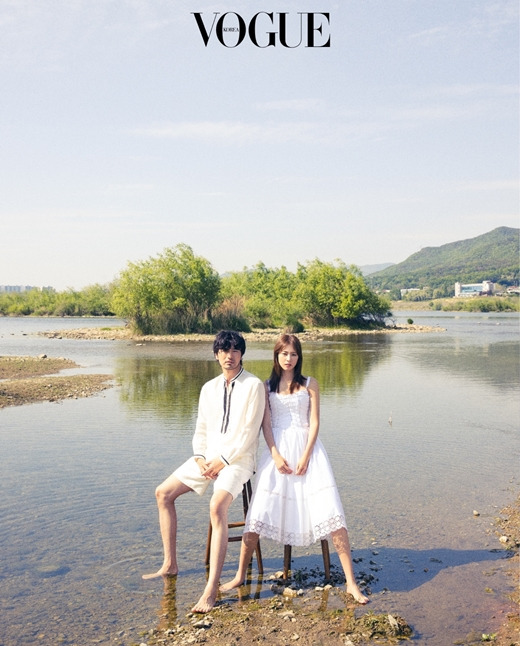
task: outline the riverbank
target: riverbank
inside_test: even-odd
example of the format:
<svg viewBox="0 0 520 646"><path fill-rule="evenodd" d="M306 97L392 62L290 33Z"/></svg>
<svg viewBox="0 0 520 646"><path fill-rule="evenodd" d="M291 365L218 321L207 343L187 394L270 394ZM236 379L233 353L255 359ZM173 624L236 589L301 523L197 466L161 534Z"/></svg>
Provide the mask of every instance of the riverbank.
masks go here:
<svg viewBox="0 0 520 646"><path fill-rule="evenodd" d="M242 586L241 598L233 604L225 603L219 605L206 615L188 615L188 623L150 630L145 636L140 646L184 646L203 643L207 646L234 646L270 643L279 645L294 644L301 646L353 646L371 644L397 644L412 637L413 630L402 617L392 614L375 614L365 609L358 613L359 608L341 589L328 586L308 590L285 587L286 594L281 593L269 599L261 600L251 599L249 592L250 586Z"/></svg>
<svg viewBox="0 0 520 646"><path fill-rule="evenodd" d="M501 544L505 546L512 551L513 555L509 562L507 574L511 579L513 591L510 597L511 608L507 613L505 620L498 630L495 640L496 646L520 646L520 555L519 551L520 545L520 495L516 500L501 511L501 515L496 521L496 534Z"/></svg>
<svg viewBox="0 0 520 646"><path fill-rule="evenodd" d="M205 342L214 338L214 334L183 334L161 335L142 335L136 334L128 327L115 327L66 329L53 331L39 332L43 336L53 339L100 340L126 340L138 343L152 342L181 343L198 341ZM297 334L301 341L319 341L354 335L373 335L407 333L412 334L423 333L444 332L445 328L438 326L425 326L413 324L398 324L381 328L368 329L330 328L314 328ZM266 330L257 330L243 334L246 341L259 342L273 342L279 337L283 330L279 329L268 329Z"/></svg>
<svg viewBox="0 0 520 646"><path fill-rule="evenodd" d="M91 396L111 387L113 379L112 375L86 374L79 374L64 376L55 376L61 370L81 368L75 362L64 358L50 358L45 355L33 357L0 356L0 409L9 406L16 406L39 402L55 402L67 399L75 399Z"/></svg>
<svg viewBox="0 0 520 646"><path fill-rule="evenodd" d="M458 297L460 298L451 297L423 300L425 301L392 301L390 309L392 312L405 311L428 311L433 312L437 311L456 312L460 311L483 312L493 312L497 313L508 312L519 312L519 302L518 297L506 297L494 296L492 297Z"/></svg>

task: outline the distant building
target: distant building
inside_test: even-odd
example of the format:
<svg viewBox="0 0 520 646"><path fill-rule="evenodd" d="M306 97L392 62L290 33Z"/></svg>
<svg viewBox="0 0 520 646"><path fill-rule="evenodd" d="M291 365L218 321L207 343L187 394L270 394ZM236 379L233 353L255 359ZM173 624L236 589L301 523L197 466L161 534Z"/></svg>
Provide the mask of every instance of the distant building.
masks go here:
<svg viewBox="0 0 520 646"><path fill-rule="evenodd" d="M35 290L40 291L54 291L54 288L49 286L43 287L30 286L26 285L25 286L21 285L0 285L0 293L22 293L31 291Z"/></svg>
<svg viewBox="0 0 520 646"><path fill-rule="evenodd" d="M401 298L402 298L408 293L421 291L421 289L419 288L405 288L407 289L402 289L400 290Z"/></svg>
<svg viewBox="0 0 520 646"><path fill-rule="evenodd" d="M458 282L455 283L455 297L463 297L486 296L490 296L494 294L495 287L493 282L486 280L480 283L470 284L462 284Z"/></svg>

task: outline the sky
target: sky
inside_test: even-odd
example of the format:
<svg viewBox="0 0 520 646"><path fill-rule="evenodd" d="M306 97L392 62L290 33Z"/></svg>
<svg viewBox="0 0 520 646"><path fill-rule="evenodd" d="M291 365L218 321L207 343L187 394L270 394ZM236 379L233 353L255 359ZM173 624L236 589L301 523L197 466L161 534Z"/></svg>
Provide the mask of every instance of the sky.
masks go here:
<svg viewBox="0 0 520 646"><path fill-rule="evenodd" d="M420 249L478 236L500 226L518 227L518 106L519 17L517 0L226 0L209 3L205 0L0 0L0 285L51 286L59 290L111 283L128 264L143 261L183 242L222 274L258 264L295 270L298 264L318 259L360 265L401 262ZM240 20L256 29L238 45ZM314 14L313 44L308 40L308 14ZM209 35L206 45L195 12ZM273 31L275 46L265 47ZM286 30L279 28L283 13Z"/></svg>

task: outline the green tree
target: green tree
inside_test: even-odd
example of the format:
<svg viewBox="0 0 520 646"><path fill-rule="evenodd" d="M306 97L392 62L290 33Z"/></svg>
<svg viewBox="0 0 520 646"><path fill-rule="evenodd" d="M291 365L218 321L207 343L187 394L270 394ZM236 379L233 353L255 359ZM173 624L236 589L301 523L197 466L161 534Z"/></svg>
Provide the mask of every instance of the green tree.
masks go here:
<svg viewBox="0 0 520 646"><path fill-rule="evenodd" d="M67 291L57 293L55 301L54 310L53 314L57 316L82 316L84 313L79 292L72 289L65 290Z"/></svg>
<svg viewBox="0 0 520 646"><path fill-rule="evenodd" d="M109 286L104 286L99 284L96 284L85 287L80 293L80 298L84 314L92 316L105 316L113 314L113 311L110 304L111 298L111 291Z"/></svg>
<svg viewBox="0 0 520 646"><path fill-rule="evenodd" d="M315 324L331 325L339 325L345 323L366 323L367 320L381 322L388 313L389 303L386 299L380 297L369 288L360 270L354 266L347 267L345 263L336 260L336 264L325 263L317 259L304 265L298 265L298 275L297 298L300 304L301 311Z"/></svg>
<svg viewBox="0 0 520 646"><path fill-rule="evenodd" d="M389 302L375 294L368 286L360 270L356 266L352 266L347 270L343 281L341 294L338 306L332 313L340 318L352 321L375 320L379 320L387 314L390 306Z"/></svg>
<svg viewBox="0 0 520 646"><path fill-rule="evenodd" d="M271 269L261 262L250 269L245 268L240 272L234 272L222 280L222 295L226 301L231 301L235 298L241 297L243 305L243 314L248 320L251 326L263 328L270 327L280 327L288 324L291 320L298 319L299 313L295 306L294 295L297 283L297 277L285 267Z"/></svg>
<svg viewBox="0 0 520 646"><path fill-rule="evenodd" d="M112 308L118 316L130 320L135 329L143 334L163 334L211 330L211 310L218 303L220 288L220 278L207 260L194 254L193 250L185 244L180 244L173 248L167 248L158 257L137 263L129 263L126 270L122 271L114 286L112 300Z"/></svg>

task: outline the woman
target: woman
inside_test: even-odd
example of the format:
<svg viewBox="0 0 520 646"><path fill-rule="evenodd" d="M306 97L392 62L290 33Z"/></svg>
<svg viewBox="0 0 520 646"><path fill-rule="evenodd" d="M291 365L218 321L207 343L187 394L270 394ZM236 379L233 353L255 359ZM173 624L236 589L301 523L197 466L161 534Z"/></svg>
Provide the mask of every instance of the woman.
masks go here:
<svg viewBox="0 0 520 646"><path fill-rule="evenodd" d="M266 386L267 403L263 420L263 430L267 448L259 462L255 492L247 515L238 570L233 580L221 586L220 591L227 591L242 585L254 549L260 536L295 546L307 546L330 535L344 571L348 591L358 603L365 604L370 600L359 590L354 574L347 528L342 505L326 452L319 438L319 388L316 379L301 375L302 351L299 339L291 334L283 334L275 345L273 370Z"/></svg>

